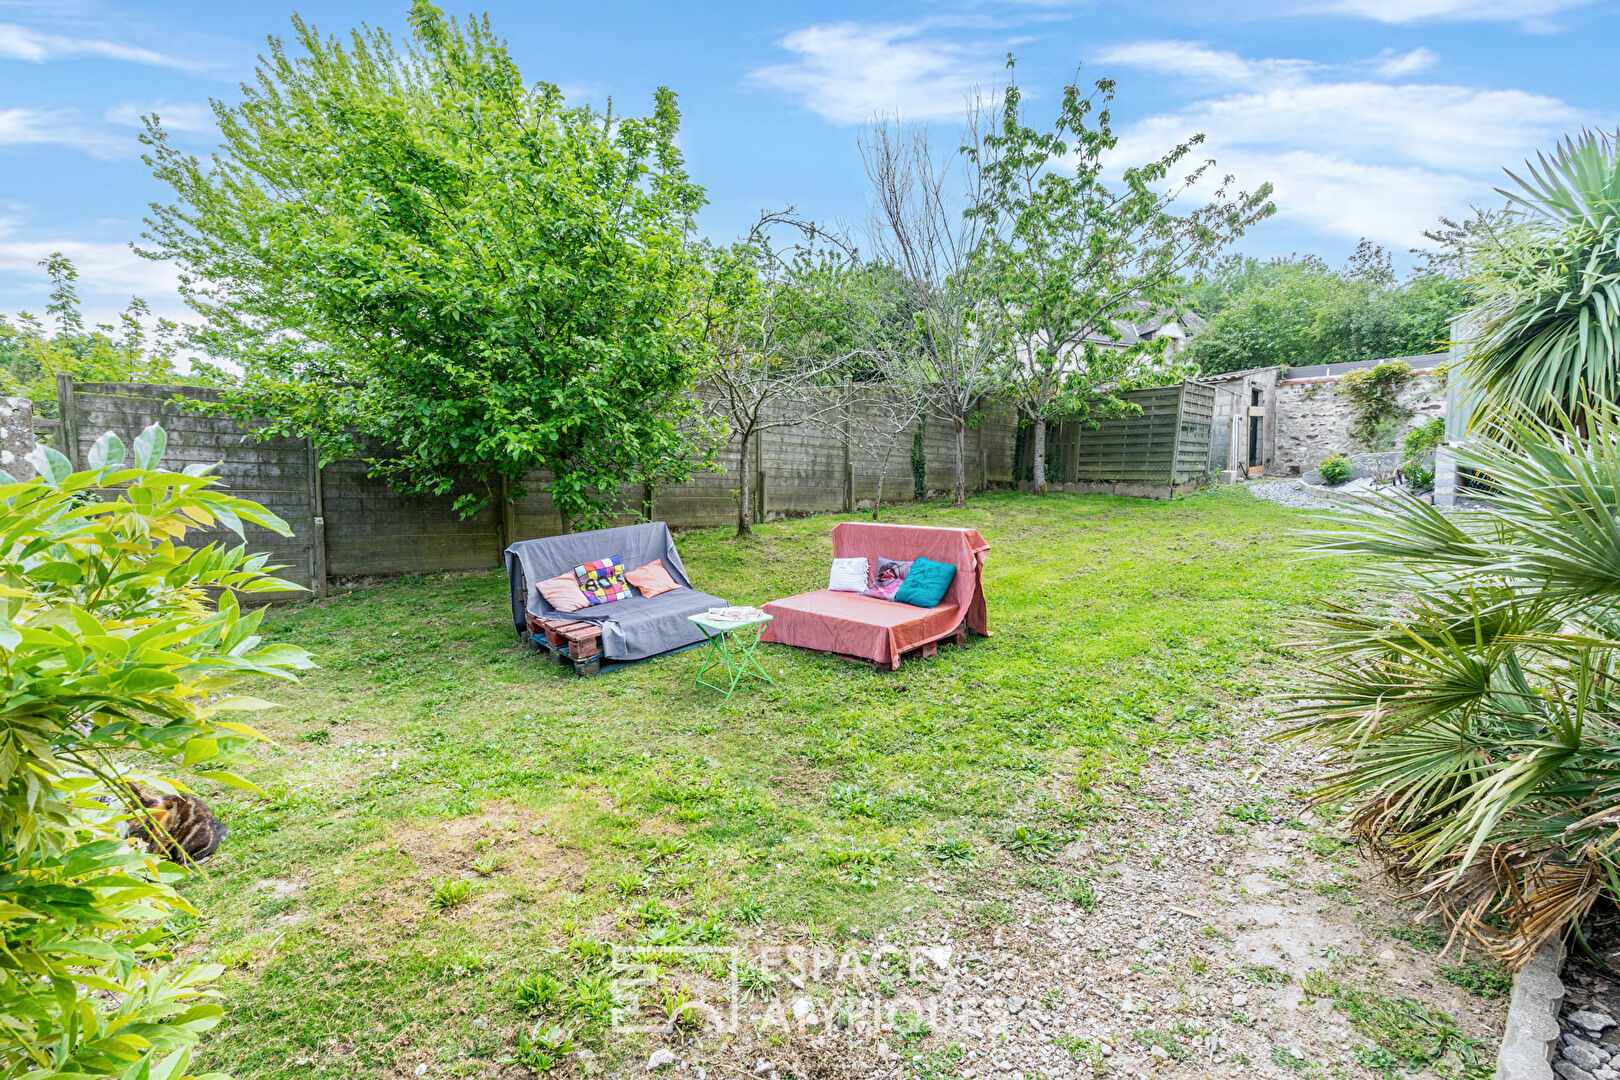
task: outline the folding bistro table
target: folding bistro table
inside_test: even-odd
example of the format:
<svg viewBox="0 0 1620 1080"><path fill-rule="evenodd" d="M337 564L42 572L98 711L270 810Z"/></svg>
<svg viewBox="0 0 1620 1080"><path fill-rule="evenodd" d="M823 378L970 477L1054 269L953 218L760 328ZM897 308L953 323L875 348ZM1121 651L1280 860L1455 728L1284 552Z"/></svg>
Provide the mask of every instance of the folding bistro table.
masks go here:
<svg viewBox="0 0 1620 1080"><path fill-rule="evenodd" d="M693 614L686 617L701 630L711 645L694 681L696 685L709 687L723 694L727 702L745 677L760 678L770 685L774 683L755 657L760 631L773 619L771 615L761 612L755 617L744 619L719 618L706 613ZM723 686L703 678L708 671L722 667L729 678L728 685ZM754 627L754 633L732 636L736 630Z"/></svg>

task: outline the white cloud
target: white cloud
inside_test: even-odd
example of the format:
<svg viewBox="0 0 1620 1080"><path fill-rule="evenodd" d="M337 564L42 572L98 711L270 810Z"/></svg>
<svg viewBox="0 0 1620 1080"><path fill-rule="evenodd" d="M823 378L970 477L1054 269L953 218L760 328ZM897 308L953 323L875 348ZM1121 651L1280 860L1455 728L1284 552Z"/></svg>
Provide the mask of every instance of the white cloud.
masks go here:
<svg viewBox="0 0 1620 1080"><path fill-rule="evenodd" d="M1211 82L1248 85L1298 82L1318 67L1314 62L1300 59L1247 59L1234 52L1213 50L1199 43L1175 40L1149 40L1108 47L1095 57L1096 63L1150 68L1164 74Z"/></svg>
<svg viewBox="0 0 1620 1080"><path fill-rule="evenodd" d="M1438 61L1437 55L1428 48L1420 46L1407 52L1402 53L1392 49L1386 49L1374 60L1375 70L1382 77L1392 79L1404 77L1433 67Z"/></svg>
<svg viewBox="0 0 1620 1080"><path fill-rule="evenodd" d="M1555 15L1589 5L1596 0L1328 0L1327 4L1319 5L1314 9L1368 18L1390 24L1405 24L1423 21L1483 21L1516 22L1539 25Z"/></svg>
<svg viewBox="0 0 1620 1080"><path fill-rule="evenodd" d="M178 296L178 276L174 266L141 258L127 244L89 241L20 230L18 220L0 218L0 308L13 311L26 308L43 317L43 301L49 286L40 262L54 252L61 252L73 261L79 273L78 283L87 323L111 321L133 295L148 300L156 314L183 319L194 318Z"/></svg>
<svg viewBox="0 0 1620 1080"><path fill-rule="evenodd" d="M749 73L748 81L792 95L813 112L836 124L861 124L878 115L896 114L908 120L951 119L963 117L967 97L976 85L994 85L1001 69L991 53L934 37L923 26L842 22L800 28L781 39L778 45L797 56L792 62L763 67Z"/></svg>
<svg viewBox="0 0 1620 1080"><path fill-rule="evenodd" d="M15 146L67 146L103 159L117 157L128 149L106 134L79 124L70 113L58 110L42 110L19 107L0 109L0 147Z"/></svg>
<svg viewBox="0 0 1620 1080"><path fill-rule="evenodd" d="M13 23L0 23L0 58L42 63L51 60L91 57L189 70L199 66L193 62L171 57L155 51L123 42L96 38L69 36L39 31Z"/></svg>
<svg viewBox="0 0 1620 1080"><path fill-rule="evenodd" d="M143 117L155 113L166 130L188 132L212 131L215 125L212 110L207 104L158 101L141 102L123 101L107 109L103 117L107 122L125 127L144 128Z"/></svg>
<svg viewBox="0 0 1620 1080"><path fill-rule="evenodd" d="M1464 213L1471 202L1495 202L1493 188L1503 180L1501 170L1593 119L1557 98L1532 92L1410 82L1394 84L1358 79L1335 81L1325 69L1291 81L1265 78L1263 73L1281 70L1270 61L1234 60L1260 73L1248 87L1222 83L1214 95L1131 125L1123 131L1114 159L1120 166L1150 160L1197 131L1208 137L1194 156L1218 161L1212 174L1234 174L1242 187L1251 190L1263 180L1273 181L1279 218L1345 238L1365 237L1399 248L1417 245L1439 215ZM1120 50L1115 62L1124 63L1129 54ZM1159 72L1144 56L1140 65ZM1381 57L1415 64L1409 57Z"/></svg>

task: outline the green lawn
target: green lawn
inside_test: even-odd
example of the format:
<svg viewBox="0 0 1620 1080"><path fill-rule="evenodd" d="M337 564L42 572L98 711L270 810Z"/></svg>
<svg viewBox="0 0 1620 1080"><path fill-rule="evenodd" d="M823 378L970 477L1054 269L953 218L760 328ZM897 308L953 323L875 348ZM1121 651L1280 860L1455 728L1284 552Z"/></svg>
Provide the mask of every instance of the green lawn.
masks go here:
<svg viewBox="0 0 1620 1080"><path fill-rule="evenodd" d="M409 1063L430 1063L435 1075L490 1075L514 1052L514 1035L544 1016L568 1024L609 1063L635 1049L599 1036L601 988L590 972L599 941L720 941L763 928L783 939L865 939L909 910L969 909L985 885L1084 830L1095 783L1124 783L1149 756L1222 730L1225 703L1259 691L1302 604L1345 588L1339 566L1293 558L1289 533L1304 517L1230 488L1159 503L1100 497L989 495L960 512L937 504L895 510L895 520L978 526L992 546L986 581L993 636L890 673L772 645L759 650L777 685L743 687L729 705L692 686L697 650L584 681L517 647L501 575L416 578L274 611L267 632L311 649L321 666L298 687L261 690L284 704L261 724L274 742L254 775L270 798L220 795L218 807L233 831L205 877L187 886L204 920L174 927L177 938L224 961L228 1019L211 1040L204 1064L243 1076L410 1074ZM834 516L769 524L741 543L719 530L683 534L678 544L695 583L736 603L759 603L824 583Z"/></svg>

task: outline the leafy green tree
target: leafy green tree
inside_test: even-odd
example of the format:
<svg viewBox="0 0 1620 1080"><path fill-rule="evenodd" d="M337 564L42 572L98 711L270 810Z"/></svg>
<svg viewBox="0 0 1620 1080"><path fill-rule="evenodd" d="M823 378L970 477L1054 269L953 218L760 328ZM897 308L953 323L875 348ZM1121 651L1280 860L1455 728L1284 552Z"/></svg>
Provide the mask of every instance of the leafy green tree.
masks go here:
<svg viewBox="0 0 1620 1080"><path fill-rule="evenodd" d="M1101 78L1088 94L1076 81L1063 88L1058 114L1051 130L1039 130L1027 121L1021 88L1010 76L994 122L968 151L983 171L984 189L967 213L991 223L983 256L989 265L1001 322L1013 348L1004 375L1005 389L1033 430L1033 479L1036 491L1045 491L1045 421L1057 411L1083 411L1093 395L1162 354L1165 342L1141 342L1118 347L1119 324L1178 308L1184 271L1201 267L1250 226L1274 212L1269 186L1227 197L1228 176L1212 202L1180 216L1171 211L1179 196L1204 176L1214 162L1195 164L1181 177L1174 174L1203 137L1197 134L1153 161L1126 169L1118 186L1104 183L1105 158L1118 144L1109 118L1115 83Z"/></svg>
<svg viewBox="0 0 1620 1080"><path fill-rule="evenodd" d="M1528 164L1524 177L1509 172L1516 187L1500 192L1510 200L1506 227L1477 230L1467 244L1478 300L1467 320L1475 327L1462 373L1483 388L1486 407L1524 407L1545 415L1582 412L1588 395L1614 401L1620 397L1620 145L1616 136L1587 132Z"/></svg>
<svg viewBox="0 0 1620 1080"><path fill-rule="evenodd" d="M206 164L173 148L155 116L146 123L147 160L178 201L153 208L143 254L180 264L185 298L207 321L197 340L246 374L226 406L241 417L270 416L265 433L309 435L328 458L368 450L373 472L407 494L452 494L464 515L499 500L505 513L533 470L549 471L546 487L567 524L597 523L615 508L624 485L682 480L693 468L684 429L694 360L687 341L701 259L689 239L704 192L688 178L676 141L679 119L674 93L661 88L647 118L568 106L554 84L527 85L486 18L461 24L418 0L410 10L411 39L402 53L382 31L360 28L344 45L294 17L298 55L275 38L238 106L214 103L223 149Z"/></svg>
<svg viewBox="0 0 1620 1080"><path fill-rule="evenodd" d="M83 381L182 382L208 384L220 382L223 374L205 364L193 364L189 373L181 374L175 362L184 340L182 329L171 320L159 318L149 327L150 309L144 300L133 298L116 323L86 327L77 288L78 272L71 260L58 251L39 263L53 282L46 309L56 328L52 333L38 317L24 311L8 319L0 315L0 392L30 399L39 415L57 416L56 374L66 372Z"/></svg>
<svg viewBox="0 0 1620 1080"><path fill-rule="evenodd" d="M1294 366L1418 355L1438 351L1449 338L1449 323L1466 305L1470 286L1454 273L1422 272L1403 282L1396 281L1385 252L1363 241L1349 264L1337 272L1315 256L1264 261L1240 257L1225 260L1189 288L1189 303L1210 319L1183 356L1207 375L1275 365Z"/></svg>
<svg viewBox="0 0 1620 1080"><path fill-rule="evenodd" d="M273 577L264 557L236 548L186 546L189 531L219 523L240 536L247 521L286 535L287 525L262 507L221 491L208 466L163 469L164 432L154 425L135 439L128 463L122 441L108 432L90 450L88 470L74 472L64 455L44 447L29 457L39 477L26 483L0 476L0 658L7 675L7 700L0 707L0 1074L9 1077L119 1077L128 1080L177 1080L186 1075L191 1046L224 1015L208 985L219 966L171 962L159 924L168 914L197 912L174 888L184 869L138 851L117 836L116 823L129 817L127 778L184 790L175 773L188 770L212 782L251 787L232 772L258 734L234 718L268 703L231 693L242 680L289 679L310 663L301 648L263 644L256 630L265 609L243 613L235 594L297 588ZM154 765L169 775L155 778L143 770Z"/></svg>

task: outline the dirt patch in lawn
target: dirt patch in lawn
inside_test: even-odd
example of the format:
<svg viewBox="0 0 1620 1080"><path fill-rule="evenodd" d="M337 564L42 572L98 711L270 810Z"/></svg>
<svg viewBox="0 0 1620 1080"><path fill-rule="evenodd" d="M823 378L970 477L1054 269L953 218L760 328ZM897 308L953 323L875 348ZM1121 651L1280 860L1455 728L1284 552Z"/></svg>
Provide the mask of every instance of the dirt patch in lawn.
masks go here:
<svg viewBox="0 0 1620 1080"><path fill-rule="evenodd" d="M911 885L952 899L953 915L907 925L868 945L868 953L891 948L912 966L865 980L831 969L818 978L778 980L770 996L744 1000L735 1034L675 1040L656 1034L622 1068L639 1073L660 1047L674 1053L676 1074L713 1077L985 1077L989 1076L1374 1077L1409 1071L1440 1077L1488 1076L1505 1008L1503 973L1475 956L1440 956L1438 929L1412 923L1412 909L1302 796L1312 776L1306 753L1295 745L1268 743L1262 717L1235 717L1245 734L1175 751L1151 764L1135 784L1108 794L1096 820L1053 862L936 873Z"/></svg>

